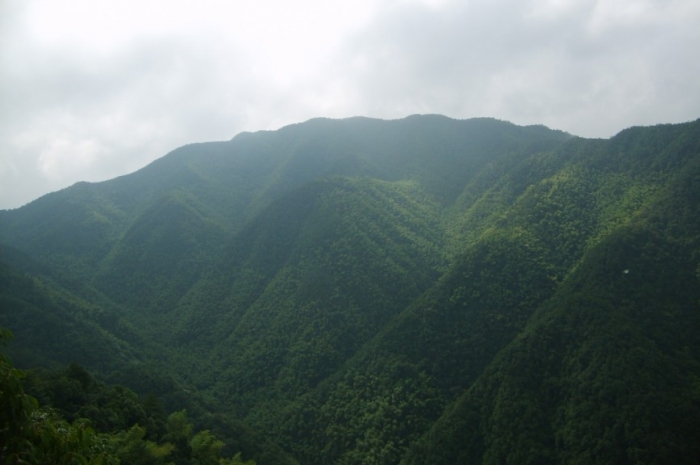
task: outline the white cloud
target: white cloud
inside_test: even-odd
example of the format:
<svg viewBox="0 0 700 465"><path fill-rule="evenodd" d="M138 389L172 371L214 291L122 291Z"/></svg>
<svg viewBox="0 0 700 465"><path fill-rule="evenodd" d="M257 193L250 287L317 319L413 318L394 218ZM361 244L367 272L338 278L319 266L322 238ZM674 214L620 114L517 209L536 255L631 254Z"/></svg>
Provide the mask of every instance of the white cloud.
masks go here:
<svg viewBox="0 0 700 465"><path fill-rule="evenodd" d="M542 123L585 136L609 136L629 125L696 119L700 110L700 92L694 83L698 68L695 52L700 44L700 3L687 1L663 2L619 2L481 1L450 4L448 8L433 10L416 6L407 7L380 18L352 43L352 48L347 51L357 65L348 81L358 95L366 97L368 111L389 117L406 110L445 112L453 116L495 116L519 123Z"/></svg>

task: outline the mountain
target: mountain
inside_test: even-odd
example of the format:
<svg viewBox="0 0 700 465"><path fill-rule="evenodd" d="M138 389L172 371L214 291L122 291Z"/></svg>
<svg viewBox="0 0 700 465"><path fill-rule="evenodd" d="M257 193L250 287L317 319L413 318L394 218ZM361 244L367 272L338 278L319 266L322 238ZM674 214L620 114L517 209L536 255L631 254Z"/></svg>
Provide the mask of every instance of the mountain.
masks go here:
<svg viewBox="0 0 700 465"><path fill-rule="evenodd" d="M454 120L437 115L415 116L393 121L353 118L342 120L317 119L272 131L239 134L230 141L187 145L133 174L97 184L81 183L12 211L0 211L0 324L16 332L11 354L25 366L77 363L143 393L157 392L173 401L180 386L202 399L203 410L227 415L261 433L301 463L698 463L700 452L694 437L700 422L700 252L700 122L628 129L608 140L588 140L538 126L523 127L491 119Z"/></svg>

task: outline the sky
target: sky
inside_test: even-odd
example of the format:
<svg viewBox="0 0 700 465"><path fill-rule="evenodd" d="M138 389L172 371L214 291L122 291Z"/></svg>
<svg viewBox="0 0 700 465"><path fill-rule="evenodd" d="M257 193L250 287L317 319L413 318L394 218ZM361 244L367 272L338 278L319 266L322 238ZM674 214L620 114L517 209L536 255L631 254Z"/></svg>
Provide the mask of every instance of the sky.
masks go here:
<svg viewBox="0 0 700 465"><path fill-rule="evenodd" d="M191 0L0 0L0 209L17 208L42 195L82 181L98 182L132 172L186 143L229 139L242 131L271 130L316 117L342 118L359 115L393 120L417 113L439 113L455 118L492 117L523 125L541 124L579 136L607 138L630 126L685 122L700 118L700 0L294 0Z"/></svg>

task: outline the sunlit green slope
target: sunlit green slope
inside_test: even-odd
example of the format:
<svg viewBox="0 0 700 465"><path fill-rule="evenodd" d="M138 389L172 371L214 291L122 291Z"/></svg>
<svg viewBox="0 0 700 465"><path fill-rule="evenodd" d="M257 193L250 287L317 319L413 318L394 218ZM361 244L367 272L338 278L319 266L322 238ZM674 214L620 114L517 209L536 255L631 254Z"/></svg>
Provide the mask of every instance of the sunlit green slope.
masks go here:
<svg viewBox="0 0 700 465"><path fill-rule="evenodd" d="M700 161L698 155L628 226L621 226L587 251L576 270L561 284L552 298L542 305L520 334L502 352L413 448L403 463L697 463L700 453L696 437L700 422L700 341L697 337L700 323Z"/></svg>

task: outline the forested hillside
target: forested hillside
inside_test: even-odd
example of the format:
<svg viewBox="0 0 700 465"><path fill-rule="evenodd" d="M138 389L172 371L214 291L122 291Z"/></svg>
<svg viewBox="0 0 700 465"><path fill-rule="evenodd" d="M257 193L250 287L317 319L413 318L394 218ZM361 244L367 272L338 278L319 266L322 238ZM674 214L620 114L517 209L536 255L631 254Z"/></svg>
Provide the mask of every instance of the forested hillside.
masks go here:
<svg viewBox="0 0 700 465"><path fill-rule="evenodd" d="M0 324L17 335L7 350L19 366L61 368L75 361L99 379L158 397L169 413L186 409L199 429L209 429L257 463L353 464L555 463L699 463L700 455L700 281L700 122L628 129L608 140L586 140L540 126L521 127L493 119L455 120L439 116L413 116L399 121L317 119L270 132L242 133L230 141L183 146L136 173L96 184L81 183L12 211L0 211Z"/></svg>

